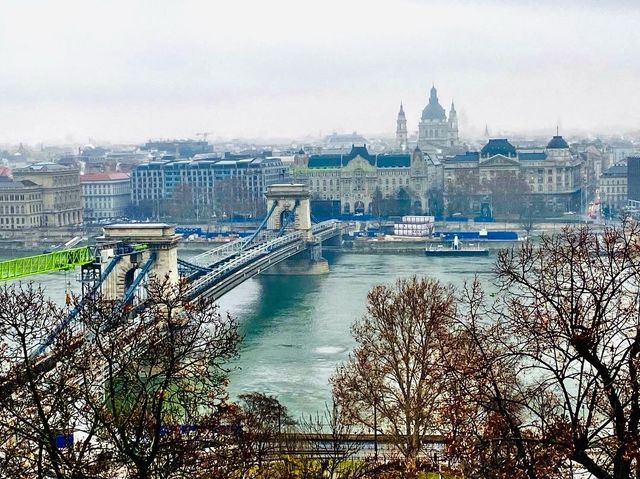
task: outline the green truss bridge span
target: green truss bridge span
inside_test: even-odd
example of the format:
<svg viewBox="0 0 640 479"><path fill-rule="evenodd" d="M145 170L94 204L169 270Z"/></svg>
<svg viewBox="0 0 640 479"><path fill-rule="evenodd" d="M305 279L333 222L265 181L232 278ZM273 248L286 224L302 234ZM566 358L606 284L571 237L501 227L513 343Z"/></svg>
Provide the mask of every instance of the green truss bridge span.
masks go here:
<svg viewBox="0 0 640 479"><path fill-rule="evenodd" d="M94 261L94 257L92 252L88 246L83 247L74 248L38 255L13 259L0 262L0 280L11 280L37 274L71 269L88 264Z"/></svg>

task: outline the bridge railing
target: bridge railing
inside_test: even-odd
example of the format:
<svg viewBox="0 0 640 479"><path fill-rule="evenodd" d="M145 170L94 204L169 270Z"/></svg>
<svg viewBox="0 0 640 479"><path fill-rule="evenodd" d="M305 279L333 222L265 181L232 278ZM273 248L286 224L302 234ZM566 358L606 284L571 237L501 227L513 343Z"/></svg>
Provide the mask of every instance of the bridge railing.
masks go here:
<svg viewBox="0 0 640 479"><path fill-rule="evenodd" d="M269 219L273 213L277 205L275 201L271 208L254 233L250 237L241 238L191 258L190 262L196 265L206 267L210 266L225 259L233 256L246 249L258 236L264 229Z"/></svg>
<svg viewBox="0 0 640 479"><path fill-rule="evenodd" d="M250 238L241 238L232 242L222 245L190 258L189 262L195 265L203 267L208 267L215 264L242 253L248 246ZM336 220L329 220L313 225L311 230L313 234L318 234L328 230L334 229L338 227L340 222ZM263 236L262 243L256 243L256 247L272 240L278 237L278 232L263 232Z"/></svg>
<svg viewBox="0 0 640 479"><path fill-rule="evenodd" d="M261 243L257 243L246 249L242 250L239 244L230 244L199 256L201 262L203 257L212 271L193 279L187 295L192 298L196 297L210 289L219 281L255 260L280 249L292 243L304 242L306 238L305 232L297 231L281 236L277 236L277 232L265 233ZM310 232L321 240L334 235L340 228L340 222L336 220L330 220L313 225ZM220 249L223 253L214 254ZM197 264L192 257L191 261ZM214 265L217 259L218 266ZM226 259L230 260L221 262Z"/></svg>
<svg viewBox="0 0 640 479"><path fill-rule="evenodd" d="M286 246L292 243L302 241L304 238L302 232L294 232L261 244L251 249L241 253L232 260L214 269L209 273L194 281L189 289L188 296L196 296L206 289L210 285L230 273L249 263L257 258Z"/></svg>
<svg viewBox="0 0 640 479"><path fill-rule="evenodd" d="M240 238L220 246L213 249L192 257L189 261L190 262L199 266L206 267L226 259L239 253L245 248L249 238Z"/></svg>
<svg viewBox="0 0 640 479"><path fill-rule="evenodd" d="M340 222L336 220L329 220L324 222L313 225L311 230L313 235L323 239L324 234L328 234L329 233L333 234L336 230L340 228Z"/></svg>

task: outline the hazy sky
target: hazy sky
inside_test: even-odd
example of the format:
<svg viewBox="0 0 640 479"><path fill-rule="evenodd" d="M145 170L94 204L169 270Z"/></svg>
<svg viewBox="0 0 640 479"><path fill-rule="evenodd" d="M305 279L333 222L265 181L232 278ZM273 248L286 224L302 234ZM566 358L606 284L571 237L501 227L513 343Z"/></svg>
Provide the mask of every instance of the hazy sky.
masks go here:
<svg viewBox="0 0 640 479"><path fill-rule="evenodd" d="M487 123L491 130L554 131L558 122L564 130L640 129L640 1L542 0L467 1L233 0L76 0L0 0L0 142L48 142L100 140L137 141L152 137L193 137L196 132L209 131L220 137L290 137L334 132L393 133L400 99L404 102L410 130L415 130L433 81L447 111L452 97L462 119L461 135L477 133Z"/></svg>

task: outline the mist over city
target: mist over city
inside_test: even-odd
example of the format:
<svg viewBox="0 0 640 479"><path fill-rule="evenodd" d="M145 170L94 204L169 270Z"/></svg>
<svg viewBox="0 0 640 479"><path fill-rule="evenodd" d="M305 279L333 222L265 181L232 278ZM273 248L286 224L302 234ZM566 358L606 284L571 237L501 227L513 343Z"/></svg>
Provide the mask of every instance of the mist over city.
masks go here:
<svg viewBox="0 0 640 479"><path fill-rule="evenodd" d="M640 4L635 0L468 0L216 1L194 0L26 0L0 3L0 479L640 479L640 29Z"/></svg>
<svg viewBox="0 0 640 479"><path fill-rule="evenodd" d="M398 104L403 100L409 121L416 123L433 82L448 103L453 99L459 107L461 126L469 138L477 138L488 124L492 132L548 136L559 123L564 132L588 135L624 135L638 131L640 100L635 89L640 63L636 54L640 13L636 2L466 1L459 2L429 1L270 2L76 1L46 1L7 2L3 7L0 49L3 66L0 93L4 113L0 119L0 143L58 144L87 142L89 138L111 143L138 143L150 138L188 138L200 131L213 131L211 139L241 138L256 141L299 141L329 134L357 131L372 136L388 136L393 130Z"/></svg>

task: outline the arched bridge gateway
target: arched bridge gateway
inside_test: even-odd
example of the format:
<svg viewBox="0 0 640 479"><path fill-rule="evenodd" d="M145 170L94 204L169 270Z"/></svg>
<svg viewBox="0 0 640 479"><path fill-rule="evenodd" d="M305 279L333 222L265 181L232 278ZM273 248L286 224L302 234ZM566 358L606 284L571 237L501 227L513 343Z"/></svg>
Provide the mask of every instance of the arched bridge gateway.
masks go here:
<svg viewBox="0 0 640 479"><path fill-rule="evenodd" d="M124 305L136 303L144 293L141 287L148 276L168 277L175 282L182 276L190 283L186 294L190 300L203 297L215 300L246 280L268 269L278 269L280 273L306 274L329 271L327 264L321 255L323 242L331 240L340 241L345 225L334 220L313 224L310 216L309 193L303 184L283 184L270 186L267 193L268 213L254 234L223 245L186 260L178 259L178 236L173 225L153 223L119 224L104 226L104 236L98 238L95 248L78 248L47 255L11 260L11 264L0 263L0 279L13 279L31 274L81 267L83 301L99 292L104 298ZM72 324L78 311L74 310L47 338L34 354L44 353L61 331Z"/></svg>

